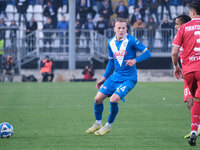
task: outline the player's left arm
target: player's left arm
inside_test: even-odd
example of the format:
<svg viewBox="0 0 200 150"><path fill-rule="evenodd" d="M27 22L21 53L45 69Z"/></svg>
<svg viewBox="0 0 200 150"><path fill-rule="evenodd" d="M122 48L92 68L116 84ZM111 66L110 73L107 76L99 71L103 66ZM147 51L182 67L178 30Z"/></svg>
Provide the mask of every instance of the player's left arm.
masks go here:
<svg viewBox="0 0 200 150"><path fill-rule="evenodd" d="M151 57L151 53L150 52L147 48L147 47L142 44L139 40L136 40L135 43L134 48L135 48L142 52L143 53L139 56L133 59L129 60L125 60L126 64L127 65L131 66L131 67L137 63L141 62L150 58Z"/></svg>

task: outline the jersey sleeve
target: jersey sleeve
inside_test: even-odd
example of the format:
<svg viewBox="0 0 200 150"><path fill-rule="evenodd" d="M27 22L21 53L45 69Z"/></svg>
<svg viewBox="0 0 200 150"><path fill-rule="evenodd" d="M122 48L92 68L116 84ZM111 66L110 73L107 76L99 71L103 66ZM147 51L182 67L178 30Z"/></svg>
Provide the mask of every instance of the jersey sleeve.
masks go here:
<svg viewBox="0 0 200 150"><path fill-rule="evenodd" d="M183 26L181 26L181 27L178 31L172 43L173 46L181 47L183 40L182 36L183 38Z"/></svg>
<svg viewBox="0 0 200 150"><path fill-rule="evenodd" d="M147 50L147 47L144 45L142 44L144 43L140 42L136 37L133 41L133 45L135 49L140 50L138 51L143 52Z"/></svg>
<svg viewBox="0 0 200 150"><path fill-rule="evenodd" d="M113 59L114 58L113 53L110 46L109 41L107 45L108 51L109 59Z"/></svg>

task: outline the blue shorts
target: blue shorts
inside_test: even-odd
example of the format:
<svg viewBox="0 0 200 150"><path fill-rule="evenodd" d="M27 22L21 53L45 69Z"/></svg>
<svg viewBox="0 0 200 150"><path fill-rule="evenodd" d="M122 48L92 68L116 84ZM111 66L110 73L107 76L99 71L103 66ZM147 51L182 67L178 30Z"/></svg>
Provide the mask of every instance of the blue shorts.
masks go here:
<svg viewBox="0 0 200 150"><path fill-rule="evenodd" d="M124 98L135 86L137 82L138 81L129 80L122 82L116 82L109 78L103 83L104 84L100 87L99 92L100 92L106 95L111 96L112 94L116 94L119 95L122 101L125 102Z"/></svg>

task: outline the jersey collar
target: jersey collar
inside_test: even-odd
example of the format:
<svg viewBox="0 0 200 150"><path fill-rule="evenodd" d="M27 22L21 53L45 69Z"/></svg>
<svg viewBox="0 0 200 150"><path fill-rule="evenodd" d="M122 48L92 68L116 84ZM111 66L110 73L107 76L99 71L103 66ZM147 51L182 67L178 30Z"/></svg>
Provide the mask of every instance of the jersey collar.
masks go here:
<svg viewBox="0 0 200 150"><path fill-rule="evenodd" d="M122 39L119 41L121 41L125 40L128 35L127 32ZM114 40L116 41L117 40L118 41L116 37L116 36L115 34Z"/></svg>
<svg viewBox="0 0 200 150"><path fill-rule="evenodd" d="M194 18L191 20L200 20L199 16L198 18Z"/></svg>

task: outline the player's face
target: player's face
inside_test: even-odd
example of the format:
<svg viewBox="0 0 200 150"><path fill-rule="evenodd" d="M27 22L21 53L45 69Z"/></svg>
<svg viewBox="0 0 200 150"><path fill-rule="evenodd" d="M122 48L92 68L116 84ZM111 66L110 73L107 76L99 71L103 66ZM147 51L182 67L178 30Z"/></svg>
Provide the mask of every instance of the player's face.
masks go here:
<svg viewBox="0 0 200 150"><path fill-rule="evenodd" d="M117 40L121 40L127 32L127 26L126 22L116 22L115 24L114 31L116 34Z"/></svg>
<svg viewBox="0 0 200 150"><path fill-rule="evenodd" d="M182 24L181 20L179 19L181 18L176 18L175 23L175 29L178 30Z"/></svg>

